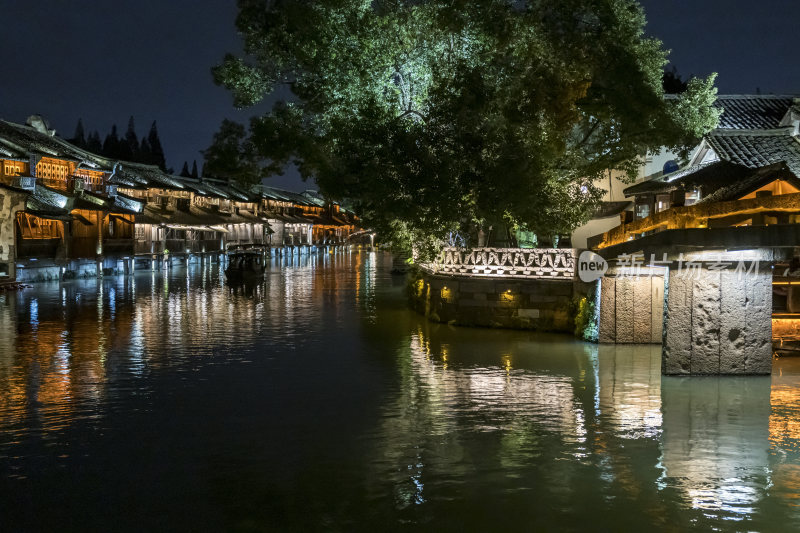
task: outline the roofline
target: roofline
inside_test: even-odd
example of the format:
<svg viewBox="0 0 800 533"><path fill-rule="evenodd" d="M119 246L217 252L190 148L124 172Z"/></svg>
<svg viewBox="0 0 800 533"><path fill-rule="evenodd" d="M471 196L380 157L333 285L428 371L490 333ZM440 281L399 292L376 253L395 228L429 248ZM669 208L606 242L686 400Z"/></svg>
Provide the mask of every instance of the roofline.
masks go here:
<svg viewBox="0 0 800 533"><path fill-rule="evenodd" d="M745 129L723 128L718 128L709 133L708 135L713 136L717 135L722 136L752 136L756 137L779 136L784 136L793 137L794 126L784 126L779 128L767 129Z"/></svg>
<svg viewBox="0 0 800 533"><path fill-rule="evenodd" d="M800 93L796 94L718 94L716 99L787 99L800 98Z"/></svg>

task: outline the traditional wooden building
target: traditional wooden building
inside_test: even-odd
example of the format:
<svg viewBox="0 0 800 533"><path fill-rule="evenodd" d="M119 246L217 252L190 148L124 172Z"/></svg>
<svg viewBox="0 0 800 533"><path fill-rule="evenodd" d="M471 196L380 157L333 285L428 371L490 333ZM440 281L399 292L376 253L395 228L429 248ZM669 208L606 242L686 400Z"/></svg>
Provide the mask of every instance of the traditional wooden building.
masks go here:
<svg viewBox="0 0 800 533"><path fill-rule="evenodd" d="M595 236L614 229L622 223L640 220L673 207L687 206L700 200L704 193L699 190L686 189L682 195L663 185L702 170L700 178L704 180L712 173L722 173L722 167L704 170L708 165L720 161L725 161L754 170L784 161L792 173L799 174L796 167L798 130L797 125L800 120L800 100L797 95L719 95L714 105L722 111L718 127L703 138L701 142L691 150L688 160L682 160L676 152L665 149L644 155L637 182L632 186L618 179L610 172L607 183L599 184L607 190L604 204L590 223L573 232L572 244L580 248L598 240ZM742 173L729 168L734 173L727 179L736 180ZM692 180L687 178L681 186L686 187ZM706 189L717 187L709 182Z"/></svg>
<svg viewBox="0 0 800 533"><path fill-rule="evenodd" d="M67 273L96 273L102 269L125 269L126 261L133 257L134 216L142 210L143 203L119 193L109 180L119 168L119 164L75 147L57 137L41 117L31 116L25 126L0 120L0 180L13 205L9 208L4 206L2 218L7 222L0 229L3 269L7 276L22 279L58 278ZM26 272L19 276L18 268Z"/></svg>
<svg viewBox="0 0 800 533"><path fill-rule="evenodd" d="M336 204L325 202L316 193L300 194L264 186L243 187L233 182L203 178L197 179L173 176L154 166L105 158L76 147L56 136L41 117L33 116L23 125L0 121L0 278L25 279L52 279L72 275L95 275L105 270L124 270L133 266L132 259L137 256L150 259L172 255L196 256L223 253L231 246L308 247L343 243L355 227L356 217Z"/></svg>
<svg viewBox="0 0 800 533"><path fill-rule="evenodd" d="M276 188L263 186L261 190L262 200L262 207L264 214L269 220L275 232L272 241L274 245L294 246L313 245L313 221L303 215L303 209L310 205L307 199L299 194Z"/></svg>
<svg viewBox="0 0 800 533"><path fill-rule="evenodd" d="M260 194L248 192L220 180L184 178L165 174L156 167L144 165L130 165L114 178L121 191L146 202L146 206L136 220L136 253L140 255L177 254L218 254L235 245L269 245L270 226L267 219L259 214Z"/></svg>
<svg viewBox="0 0 800 533"><path fill-rule="evenodd" d="M624 189L623 193L627 199L633 201L632 210L623 212L616 227L589 240L589 246L605 246L667 229L683 228L757 225L795 222L794 203L798 203L796 211L800 212L800 203L796 199L800 186L800 98L786 95L719 96L716 104L722 111L718 128L706 135L683 167L675 164ZM767 201L768 197L783 197Z"/></svg>
<svg viewBox="0 0 800 533"><path fill-rule="evenodd" d="M350 235L355 232L357 220L354 214L336 202L326 201L317 191L307 190L301 194L311 205L303 207L303 215L312 220L313 224L312 235L313 243L319 245L334 245L347 243Z"/></svg>

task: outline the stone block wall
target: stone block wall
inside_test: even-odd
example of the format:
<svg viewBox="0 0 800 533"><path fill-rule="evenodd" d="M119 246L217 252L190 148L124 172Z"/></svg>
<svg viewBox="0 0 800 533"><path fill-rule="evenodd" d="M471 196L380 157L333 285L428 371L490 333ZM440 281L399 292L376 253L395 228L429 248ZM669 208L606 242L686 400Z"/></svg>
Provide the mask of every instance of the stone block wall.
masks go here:
<svg viewBox="0 0 800 533"><path fill-rule="evenodd" d="M655 275L628 277L615 276L613 273L600 279L600 302L598 342L603 343L632 344L660 344L662 340L664 309L664 277Z"/></svg>
<svg viewBox="0 0 800 533"><path fill-rule="evenodd" d="M494 327L564 332L572 333L574 329L573 300L576 294L585 294L588 288L571 280L504 280L472 278L457 278L420 273L411 279L409 289L412 306L433 321L466 326Z"/></svg>
<svg viewBox="0 0 800 533"><path fill-rule="evenodd" d="M772 359L772 275L769 265L762 265L758 271L742 275L730 270L716 271L703 268L689 278L671 270L667 288L667 305L662 363L662 373L666 375L765 374L771 373Z"/></svg>

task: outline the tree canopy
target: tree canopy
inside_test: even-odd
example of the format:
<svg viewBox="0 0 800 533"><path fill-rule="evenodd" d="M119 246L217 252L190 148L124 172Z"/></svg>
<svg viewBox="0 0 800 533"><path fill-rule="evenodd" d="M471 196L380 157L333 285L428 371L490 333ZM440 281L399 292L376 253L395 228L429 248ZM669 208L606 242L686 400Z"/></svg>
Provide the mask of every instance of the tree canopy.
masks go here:
<svg viewBox="0 0 800 533"><path fill-rule="evenodd" d="M205 150L201 151L205 159L203 175L223 179L232 179L243 185L250 185L260 182L263 172L258 163L256 154L249 140L246 127L234 121L224 119L218 131L214 135L211 145ZM196 162L192 172L197 173Z"/></svg>
<svg viewBox="0 0 800 533"><path fill-rule="evenodd" d="M667 54L659 40L644 37L645 16L638 3L626 0L239 0L238 28L244 39L245 57L228 56L213 71L216 81L232 91L236 107L253 106L279 87L288 85L293 96L286 101L276 100L267 113L250 120L248 147L275 173L294 162L304 178L313 177L324 194L334 199L350 199L366 224L385 233L418 241L443 239L451 233L502 220L542 234L566 233L585 221L603 193L595 183L611 168L633 176L644 153L660 148L685 149L716 125L714 78L689 80L686 92L667 98L661 81Z"/></svg>

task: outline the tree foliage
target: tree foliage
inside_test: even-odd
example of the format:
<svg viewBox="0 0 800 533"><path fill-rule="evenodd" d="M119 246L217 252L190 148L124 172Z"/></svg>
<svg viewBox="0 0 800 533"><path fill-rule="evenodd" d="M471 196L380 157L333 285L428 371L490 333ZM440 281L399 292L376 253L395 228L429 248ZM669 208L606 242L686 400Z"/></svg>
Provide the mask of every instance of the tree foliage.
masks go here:
<svg viewBox="0 0 800 533"><path fill-rule="evenodd" d="M68 142L94 153L110 158L125 161L137 162L159 166L163 170L167 171L165 157L155 122L151 126L148 136L143 138L139 142L135 129L134 117L130 116L127 129L124 138L120 138L116 125L112 126L111 132L106 136L104 141L100 142L100 135L96 130L84 137L84 127L81 119L79 119L74 136Z"/></svg>
<svg viewBox="0 0 800 533"><path fill-rule="evenodd" d="M259 165L253 148L249 140L246 127L234 121L224 119L219 130L215 133L211 145L201 152L205 159L203 175L217 178L234 180L244 185L251 185L261 181L262 171ZM196 162L192 173L197 174Z"/></svg>
<svg viewBox="0 0 800 533"><path fill-rule="evenodd" d="M676 67L673 65L671 69L665 69L662 83L665 94L679 94L685 92L688 88L688 80L684 80L678 72Z"/></svg>
<svg viewBox="0 0 800 533"><path fill-rule="evenodd" d="M714 77L691 80L681 96L665 98L662 78L667 55L660 42L643 36L645 17L639 4L628 0L239 0L238 28L244 39L246 58L229 56L213 70L216 81L231 90L237 107L254 105L279 86L288 85L293 95L289 102L277 101L267 113L251 120L249 148L275 172L294 162L304 178L314 177L323 193L334 199L349 198L367 225L396 237L437 242L454 232L503 220L543 234L565 233L585 221L603 193L595 184L608 169L620 169L633 176L644 153L663 146L679 150L691 145L716 124Z"/></svg>

